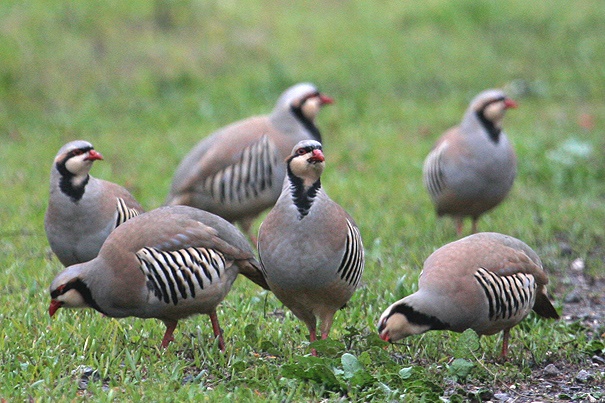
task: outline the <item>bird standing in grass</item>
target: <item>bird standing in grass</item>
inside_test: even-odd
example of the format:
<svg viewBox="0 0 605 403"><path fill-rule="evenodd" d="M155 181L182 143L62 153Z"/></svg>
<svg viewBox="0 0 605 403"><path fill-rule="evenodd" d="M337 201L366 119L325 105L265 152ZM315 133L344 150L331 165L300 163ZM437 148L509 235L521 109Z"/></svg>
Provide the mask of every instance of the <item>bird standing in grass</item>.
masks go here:
<svg viewBox="0 0 605 403"><path fill-rule="evenodd" d="M44 225L47 237L52 250L57 256L63 265L67 266L91 260L96 257L103 243L111 231L128 219L143 212L143 208L125 188L113 183L92 177L89 173L94 161L104 159L88 141L77 140L65 144L58 152L51 168L49 201L45 216Z"/></svg>
<svg viewBox="0 0 605 403"><path fill-rule="evenodd" d="M394 303L384 311L379 321L378 330L381 338L386 341L394 342L410 335L423 333L430 330L451 330L459 333L470 328L480 335L490 335L502 331L503 337L501 356L507 355L510 329L521 321L533 310L541 317L559 319L558 315L547 296L546 287L548 280L538 256L530 247L518 239L498 233L478 233L448 244L435 251L425 262L418 283L418 291Z"/></svg>
<svg viewBox="0 0 605 403"><path fill-rule="evenodd" d="M198 143L181 162L176 171L166 203L170 205L187 205L199 208L216 214L231 222L238 222L244 232L255 244L256 238L251 232L251 226L255 218L263 211L273 206L279 196L286 171L284 160L294 145L301 140L310 139L321 141L321 135L315 124L315 119L322 107L334 100L319 92L314 85L307 83L300 83L286 90L279 98L271 114L253 117L233 123L215 132Z"/></svg>
<svg viewBox="0 0 605 403"><path fill-rule="evenodd" d="M327 338L333 322L334 313L348 302L360 281L364 266L364 252L359 230L354 221L345 210L329 198L321 186L320 178L325 164L321 143L311 140L298 142L286 161L287 173L279 199L259 228L258 249L263 272L270 288L279 300L290 309L308 328L311 343L317 339L317 316L320 322L319 326L321 339Z"/></svg>
<svg viewBox="0 0 605 403"><path fill-rule="evenodd" d="M224 343L215 308L225 298L239 272L268 290L248 240L234 226L221 218L205 211L185 206L167 206L142 214L127 221L110 234L96 258L88 262L74 265L67 268L54 279L50 287L51 303L48 311L52 317L59 308L92 308L110 317L124 317L157 318L164 322L166 329L161 345L166 348L173 339L173 333L179 320L195 314L208 314L220 348L224 351Z"/></svg>
<svg viewBox="0 0 605 403"><path fill-rule="evenodd" d="M462 234L464 217L470 216L472 220L472 233L477 232L477 223L480 216L500 203L509 193L516 175L516 157L512 146L502 129L502 123L506 110L517 106L515 102L509 98L500 90L486 90L475 97L464 115L461 124L446 131L425 159L423 171L423 180L439 216L450 215L455 218L458 237Z"/></svg>

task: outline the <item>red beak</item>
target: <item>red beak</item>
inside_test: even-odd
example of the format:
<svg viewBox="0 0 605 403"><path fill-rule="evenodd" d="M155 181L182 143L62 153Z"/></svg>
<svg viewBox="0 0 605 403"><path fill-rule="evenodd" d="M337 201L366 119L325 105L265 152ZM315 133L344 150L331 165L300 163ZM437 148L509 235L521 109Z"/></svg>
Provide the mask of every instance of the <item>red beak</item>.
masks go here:
<svg viewBox="0 0 605 403"><path fill-rule="evenodd" d="M334 99L330 97L323 94L320 94L319 96L320 102L321 100L322 105L325 104L332 104L334 103Z"/></svg>
<svg viewBox="0 0 605 403"><path fill-rule="evenodd" d="M379 337L383 340L387 342L390 342L390 338L388 332L384 332L380 333Z"/></svg>
<svg viewBox="0 0 605 403"><path fill-rule="evenodd" d="M95 160L103 160L103 156L98 152L93 149L88 152L88 157L85 159L94 161Z"/></svg>
<svg viewBox="0 0 605 403"><path fill-rule="evenodd" d="M321 162L325 161L325 158L321 150L317 149L313 149L315 150L312 150L312 155L309 159L309 161L316 162Z"/></svg>
<svg viewBox="0 0 605 403"><path fill-rule="evenodd" d="M507 98L504 100L505 106L507 109L512 108L517 108L518 106L518 104L513 100L509 98Z"/></svg>
<svg viewBox="0 0 605 403"><path fill-rule="evenodd" d="M56 312L63 304L63 302L56 300L51 300L51 302L48 311L51 318Z"/></svg>

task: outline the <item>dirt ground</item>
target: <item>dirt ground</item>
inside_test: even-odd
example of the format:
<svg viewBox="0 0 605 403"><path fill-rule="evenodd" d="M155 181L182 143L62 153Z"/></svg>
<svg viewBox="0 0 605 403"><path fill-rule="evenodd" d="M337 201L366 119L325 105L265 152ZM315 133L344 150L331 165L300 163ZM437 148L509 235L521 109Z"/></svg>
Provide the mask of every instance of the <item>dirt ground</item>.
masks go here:
<svg viewBox="0 0 605 403"><path fill-rule="evenodd" d="M456 385L467 392L469 401L518 403L533 402L605 402L605 358L602 352L593 355L580 363L576 363L562 361L544 365L532 370L531 381L512 385L500 384L492 389L467 385ZM594 278L586 273L585 262L581 259L570 259L569 263L558 269L549 270L550 277L557 276L556 285L548 290L550 294L563 299L563 307L561 320L576 324L583 331L587 332L588 339L605 342L605 278Z"/></svg>

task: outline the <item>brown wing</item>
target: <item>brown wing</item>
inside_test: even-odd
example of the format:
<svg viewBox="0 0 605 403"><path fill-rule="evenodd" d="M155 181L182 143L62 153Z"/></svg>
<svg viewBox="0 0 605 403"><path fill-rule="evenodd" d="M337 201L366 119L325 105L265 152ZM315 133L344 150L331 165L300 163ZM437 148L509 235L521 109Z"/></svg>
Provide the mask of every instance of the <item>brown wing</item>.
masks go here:
<svg viewBox="0 0 605 403"><path fill-rule="evenodd" d="M172 186L172 193L185 192L199 183L203 183L205 179L211 177L239 161L244 150L260 140L265 135L272 135L275 131L266 116L258 116L234 123L216 132L200 142L183 160L176 172Z"/></svg>

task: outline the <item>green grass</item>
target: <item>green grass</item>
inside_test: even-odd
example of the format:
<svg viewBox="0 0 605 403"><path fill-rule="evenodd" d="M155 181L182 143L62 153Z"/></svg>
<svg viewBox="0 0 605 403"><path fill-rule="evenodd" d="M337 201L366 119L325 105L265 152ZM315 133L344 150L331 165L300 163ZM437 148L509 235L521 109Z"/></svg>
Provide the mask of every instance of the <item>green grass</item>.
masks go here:
<svg viewBox="0 0 605 403"><path fill-rule="evenodd" d="M461 358L475 364L465 382L486 387L528 381L531 369L553 362L580 363L590 356L594 342L582 325L538 320L532 316L512 331L511 357L505 365L497 362L500 337L483 337L479 349L459 353L467 335L439 332L407 339L403 344L385 349L374 328L379 315L391 302L413 291L423 260L436 248L455 239L452 221L437 220L421 181L422 160L442 130L457 123L472 96L488 87L504 87L521 105L506 116L505 128L519 156L519 176L507 201L480 221L480 229L506 233L522 239L538 251L551 275L554 304L560 309L568 287L562 280L572 259L584 258L590 275L605 276L605 142L604 138L605 44L602 40L605 12L601 1L510 2L474 1L286 2L154 0L87 2L6 1L0 2L0 262L4 274L0 278L0 397L12 401L111 400L151 401L213 400L270 401L373 400L435 398L458 376L450 358ZM289 85L310 80L337 101L319 116L328 165L322 181L329 194L351 213L360 226L368 256L363 284L344 311L338 312L330 343L318 346L320 359L310 358L305 327L272 296L241 278L218 310L228 349L223 355L213 343L208 318L196 317L181 321L169 350L158 350L164 327L158 320L104 318L94 311L61 311L51 320L47 315L49 283L62 267L50 254L43 229L50 165L58 148L76 137L90 140L106 159L93 167L92 175L126 185L148 210L164 201L175 166L196 142L221 125L271 109L278 95ZM91 381L86 391L78 391L79 366L96 368L102 381ZM561 255L558 245L561 240L572 245L572 256ZM578 123L586 115L595 122L588 129Z"/></svg>

